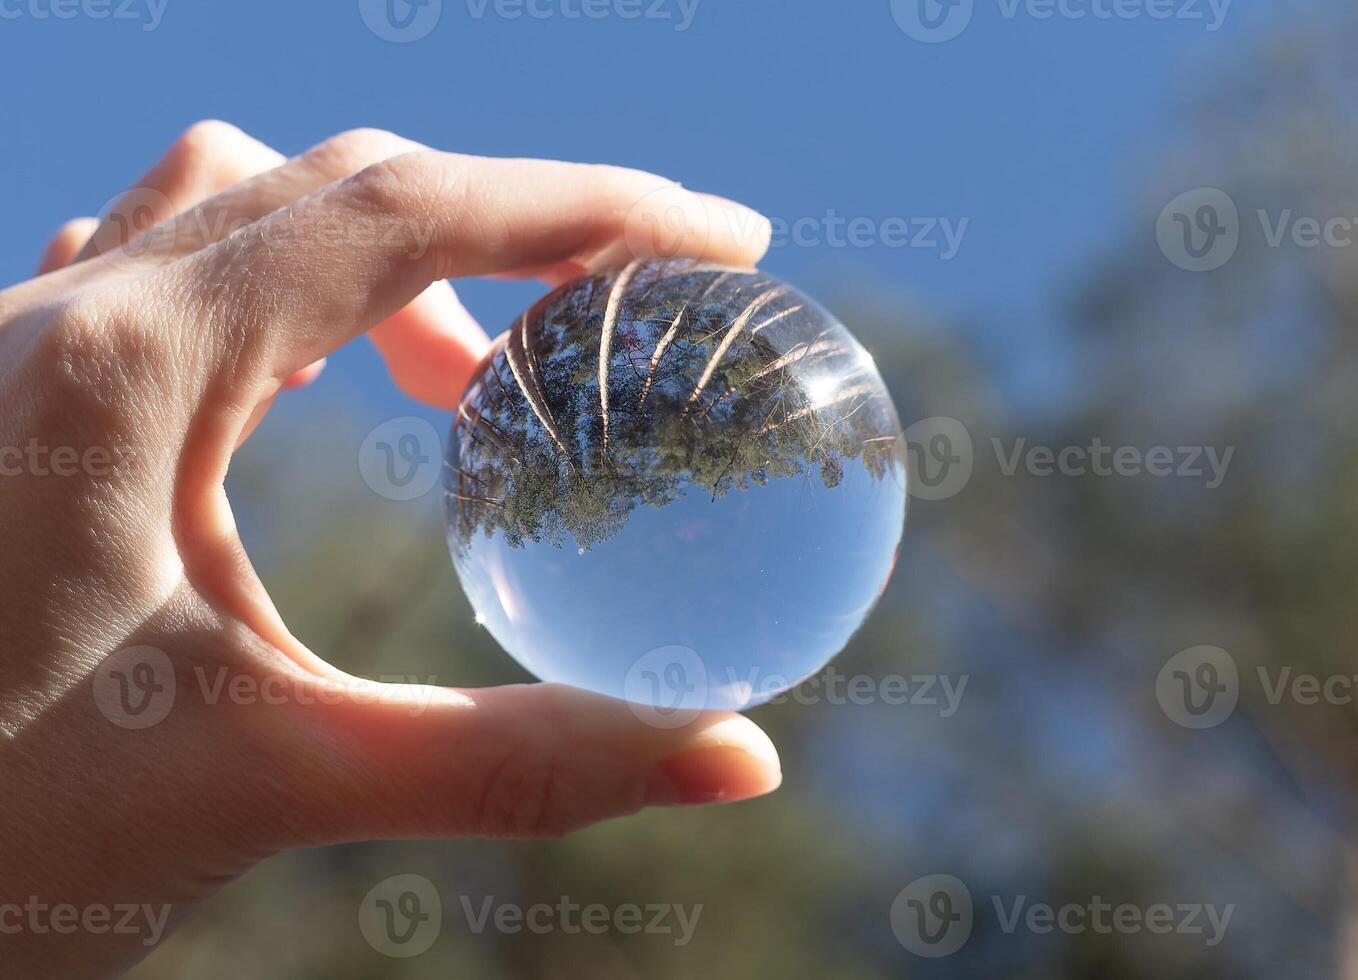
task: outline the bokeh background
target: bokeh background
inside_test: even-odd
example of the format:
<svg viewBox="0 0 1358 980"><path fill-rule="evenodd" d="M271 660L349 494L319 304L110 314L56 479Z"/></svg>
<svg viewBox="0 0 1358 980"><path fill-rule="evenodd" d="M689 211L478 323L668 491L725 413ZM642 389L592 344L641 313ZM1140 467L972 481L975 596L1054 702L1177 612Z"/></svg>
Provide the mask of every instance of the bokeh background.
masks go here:
<svg viewBox="0 0 1358 980"><path fill-rule="evenodd" d="M22 280L59 222L98 210L197 118L224 117L290 154L354 125L380 126L445 149L632 164L753 204L776 221L766 269L824 300L876 354L930 484L950 461L971 471L914 503L901 560L884 602L834 667L881 690L889 678L910 678L912 700L827 698L823 688L753 712L782 748L786 784L772 797L724 809L644 813L549 843L381 842L284 855L225 889L132 976L159 978L744 977L1358 977L1352 841L1358 774L1358 428L1352 416L1358 382L1358 22L1342 3L982 0L827 3L810 0L611 0L586 12L580 0L277 3L272 0L0 0L0 173L4 173L0 281ZM291 629L320 654L354 672L476 686L526 679L474 624L446 557L437 489L411 502L375 494L359 473L360 445L377 425L414 415L445 431L450 418L402 399L365 343L341 351L314 387L286 396L238 457L229 484L247 542ZM693 936L476 931L461 910L470 903L670 903L703 909ZM358 911L371 888L404 872L435 882L445 905L439 940L419 957L390 959L364 941ZM1005 926L1017 903L1206 906L1233 912L1221 938L1182 929ZM971 934L946 958L916 956L890 910L911 881L940 873L965 884L975 906ZM1052 472L1030 449L1092 446L1231 452L1225 475ZM466 282L462 296L494 334L543 290L534 284ZM951 711L938 701L944 680L964 693Z"/></svg>

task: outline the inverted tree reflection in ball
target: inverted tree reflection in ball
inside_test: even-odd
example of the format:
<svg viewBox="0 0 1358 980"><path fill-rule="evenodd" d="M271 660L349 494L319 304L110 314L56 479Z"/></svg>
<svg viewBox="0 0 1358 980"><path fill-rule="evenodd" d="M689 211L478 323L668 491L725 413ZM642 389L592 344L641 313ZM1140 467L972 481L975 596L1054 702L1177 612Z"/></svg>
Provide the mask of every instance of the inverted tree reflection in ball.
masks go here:
<svg viewBox="0 0 1358 980"><path fill-rule="evenodd" d="M900 425L871 357L831 315L799 292L760 273L656 260L580 279L543 298L506 333L469 387L455 422L446 473L449 539L456 567L479 620L513 656L537 676L656 706L742 708L769 699L825 665L862 623L890 574L905 521L906 479Z"/></svg>

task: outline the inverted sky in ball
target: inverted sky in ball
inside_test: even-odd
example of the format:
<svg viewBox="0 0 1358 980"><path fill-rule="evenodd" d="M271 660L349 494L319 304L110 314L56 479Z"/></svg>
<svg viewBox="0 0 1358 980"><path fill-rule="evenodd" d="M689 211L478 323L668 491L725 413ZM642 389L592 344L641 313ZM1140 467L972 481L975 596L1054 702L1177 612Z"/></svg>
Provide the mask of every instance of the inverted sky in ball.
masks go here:
<svg viewBox="0 0 1358 980"><path fill-rule="evenodd" d="M903 441L894 407L870 356L828 312L796 290L760 273L678 261L651 261L580 278L543 298L503 335L470 384L455 421L446 467L446 517L453 560L480 623L532 674L652 707L658 720L694 708L740 709L768 700L821 668L860 626L887 582L903 532L907 489Z"/></svg>

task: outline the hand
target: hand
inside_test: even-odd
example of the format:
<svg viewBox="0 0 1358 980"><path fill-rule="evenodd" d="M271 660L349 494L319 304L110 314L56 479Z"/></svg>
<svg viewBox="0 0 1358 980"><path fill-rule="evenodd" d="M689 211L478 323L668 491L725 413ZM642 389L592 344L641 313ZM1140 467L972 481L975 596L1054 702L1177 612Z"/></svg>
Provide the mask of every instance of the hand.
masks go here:
<svg viewBox="0 0 1358 980"><path fill-rule="evenodd" d="M171 928L196 900L281 849L373 838L554 835L648 805L736 800L774 790L781 778L775 749L758 727L736 715L706 714L676 731L646 726L623 703L548 684L474 690L386 687L375 700L289 634L245 556L222 484L232 455L282 388L313 377L325 355L361 332L370 332L398 385L422 400L452 407L488 342L443 280L468 275L534 275L555 283L621 251L628 219L658 200L689 213L665 250L747 266L767 247L767 223L735 204L686 192L652 175L610 167L453 156L372 130L343 134L290 161L225 123L192 127L103 222L73 221L48 246L39 277L0 293L0 584L6 605L0 643L0 927L6 974L28 978L106 976L146 953L161 931L120 932L97 910L132 902L167 914ZM269 687L283 698L204 698L202 677ZM73 906L83 925L71 933L52 918L56 906Z"/></svg>

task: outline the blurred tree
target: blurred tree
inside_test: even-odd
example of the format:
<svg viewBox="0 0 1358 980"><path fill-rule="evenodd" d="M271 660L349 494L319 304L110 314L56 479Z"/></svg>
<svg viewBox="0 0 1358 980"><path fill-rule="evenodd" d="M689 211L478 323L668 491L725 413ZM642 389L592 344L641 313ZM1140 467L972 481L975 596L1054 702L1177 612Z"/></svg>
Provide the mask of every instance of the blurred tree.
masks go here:
<svg viewBox="0 0 1358 980"><path fill-rule="evenodd" d="M890 409L866 374L871 363L823 310L796 292L765 278L679 262L661 262L616 269L553 292L528 311L474 380L453 431L460 447L447 501L457 548L465 550L474 534L502 532L510 546L545 539L560 548L568 534L576 546L587 549L617 533L636 506L664 507L695 486L714 498L779 478L813 473L828 487L839 485L845 459L858 459L875 479L902 473L903 459ZM607 399L599 394L605 376Z"/></svg>

